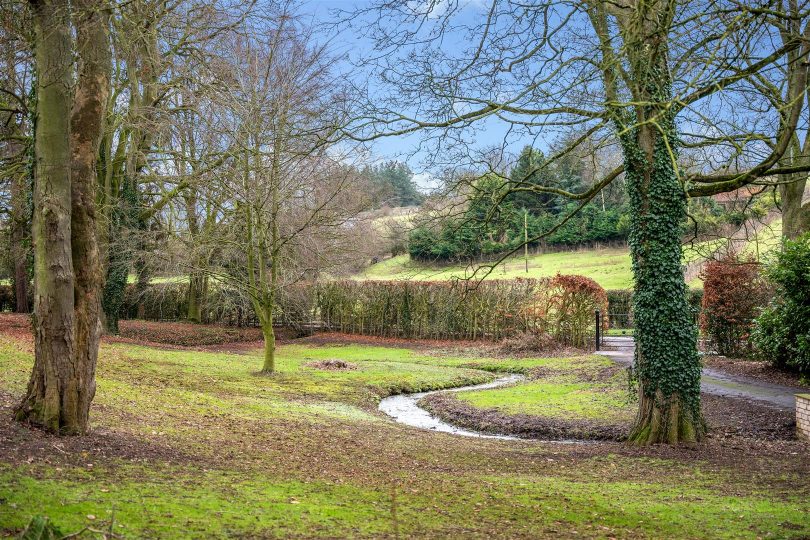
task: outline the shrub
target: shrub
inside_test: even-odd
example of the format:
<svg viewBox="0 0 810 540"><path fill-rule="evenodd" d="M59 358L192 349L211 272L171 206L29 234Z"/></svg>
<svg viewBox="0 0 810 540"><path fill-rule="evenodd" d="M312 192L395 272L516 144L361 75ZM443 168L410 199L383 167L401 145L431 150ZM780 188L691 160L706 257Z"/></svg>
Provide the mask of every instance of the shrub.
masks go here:
<svg viewBox="0 0 810 540"><path fill-rule="evenodd" d="M565 345L581 348L589 348L593 342L596 308L606 314L608 310L608 299L606 291L593 280L583 276L558 274L550 282L547 288L538 293L537 304L542 315L538 319L542 325L540 329L554 337L559 342ZM602 318L603 329L607 329L608 319Z"/></svg>
<svg viewBox="0 0 810 540"><path fill-rule="evenodd" d="M710 338L718 353L729 356L741 356L751 352L750 336L754 320L760 309L768 300L768 287L760 276L759 265L751 258L741 258L734 254L730 254L721 259L708 262L702 274L704 285L700 322L701 330Z"/></svg>
<svg viewBox="0 0 810 540"><path fill-rule="evenodd" d="M810 373L810 232L794 241L785 240L783 251L777 254L767 269L766 276L776 286L776 294L770 303L756 320L753 335L753 340L760 355L778 367L794 370L804 374Z"/></svg>

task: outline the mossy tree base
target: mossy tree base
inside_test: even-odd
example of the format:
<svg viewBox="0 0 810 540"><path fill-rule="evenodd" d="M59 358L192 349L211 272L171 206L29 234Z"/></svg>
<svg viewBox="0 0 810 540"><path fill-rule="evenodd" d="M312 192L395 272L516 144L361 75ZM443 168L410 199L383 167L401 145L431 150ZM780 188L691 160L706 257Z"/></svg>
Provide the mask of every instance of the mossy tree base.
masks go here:
<svg viewBox="0 0 810 540"><path fill-rule="evenodd" d="M639 409L635 424L628 438L629 443L641 445L662 443L671 444L700 442L705 434L705 424L701 415L695 414L688 408L683 407L680 399L676 394L665 398L659 391L653 399L646 396L641 391Z"/></svg>
<svg viewBox="0 0 810 540"><path fill-rule="evenodd" d="M264 359L263 366L260 373L265 375L275 373L275 355L276 349L274 328L271 323L263 328L264 344Z"/></svg>
<svg viewBox="0 0 810 540"><path fill-rule="evenodd" d="M95 384L88 388L77 379L66 380L64 384L50 383L46 387L42 373L35 372L29 385L29 390L24 400L18 406L15 412L15 420L44 429L50 432L61 435L80 435L86 433L89 429L89 409L95 390Z"/></svg>

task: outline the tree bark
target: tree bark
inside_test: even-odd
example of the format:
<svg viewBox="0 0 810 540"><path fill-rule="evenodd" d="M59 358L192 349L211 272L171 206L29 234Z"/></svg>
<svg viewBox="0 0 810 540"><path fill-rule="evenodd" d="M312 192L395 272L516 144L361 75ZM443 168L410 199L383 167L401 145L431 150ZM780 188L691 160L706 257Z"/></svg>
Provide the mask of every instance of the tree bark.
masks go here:
<svg viewBox="0 0 810 540"><path fill-rule="evenodd" d="M73 0L76 32L76 44L80 61L77 84L71 116L72 249L75 280L75 364L79 374L80 386L84 389L79 409L82 424L87 430L90 404L95 394L95 372L101 333L101 294L103 290L103 277L97 237L96 202L97 173L96 166L110 89L111 67L111 52L109 44L110 14L105 0Z"/></svg>
<svg viewBox="0 0 810 540"><path fill-rule="evenodd" d="M35 218L34 229L35 259L35 362L26 397L16 410L16 417L59 434L80 434L89 430L89 408L95 393L95 372L100 333L100 294L102 283L95 224L95 166L109 88L110 54L108 39L109 12L98 0L75 0L76 43L80 61L75 96L71 93L73 60L69 2L61 0L31 2L35 22L38 81L37 126L35 140Z"/></svg>
<svg viewBox="0 0 810 540"><path fill-rule="evenodd" d="M784 238L793 240L810 230L810 202L802 204L807 181L807 175L803 173L792 177L785 175L780 176L780 182L787 182L780 185L779 188L782 206L782 218L783 236Z"/></svg>
<svg viewBox="0 0 810 540"><path fill-rule="evenodd" d="M31 0L35 34L35 59L38 76L35 146L35 173L33 238L35 259L34 335L35 341L35 362L25 397L16 410L16 418L58 433L82 433L86 428L81 411L82 404L88 401L82 378L73 361L75 353L74 328L74 280L71 244L71 221L70 134L72 67L72 45L68 0Z"/></svg>

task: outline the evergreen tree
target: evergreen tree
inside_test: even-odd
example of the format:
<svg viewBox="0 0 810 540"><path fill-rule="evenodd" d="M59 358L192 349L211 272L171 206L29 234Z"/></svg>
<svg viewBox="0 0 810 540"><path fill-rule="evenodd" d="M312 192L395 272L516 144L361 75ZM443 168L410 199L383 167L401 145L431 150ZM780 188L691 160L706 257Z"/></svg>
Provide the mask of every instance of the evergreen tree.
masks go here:
<svg viewBox="0 0 810 540"><path fill-rule="evenodd" d="M413 173L406 164L395 161L390 161L383 164L370 167L366 172L376 187L380 190L382 202L391 206L417 206L422 203L424 196L417 188L413 178Z"/></svg>

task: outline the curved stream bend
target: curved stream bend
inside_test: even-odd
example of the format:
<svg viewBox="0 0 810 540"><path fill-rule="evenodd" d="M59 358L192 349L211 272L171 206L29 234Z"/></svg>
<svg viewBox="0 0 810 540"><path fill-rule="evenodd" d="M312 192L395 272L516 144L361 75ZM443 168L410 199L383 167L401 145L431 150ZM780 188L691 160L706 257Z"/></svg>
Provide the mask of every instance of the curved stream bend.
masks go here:
<svg viewBox="0 0 810 540"><path fill-rule="evenodd" d="M462 436L508 440L522 440L514 436L490 434L463 429L438 419L417 405L422 398L429 395L440 393L490 389L510 384L524 380L525 376L517 374L511 374L487 383L433 391L389 396L380 401L379 410L391 417L396 421L409 426L454 434Z"/></svg>

